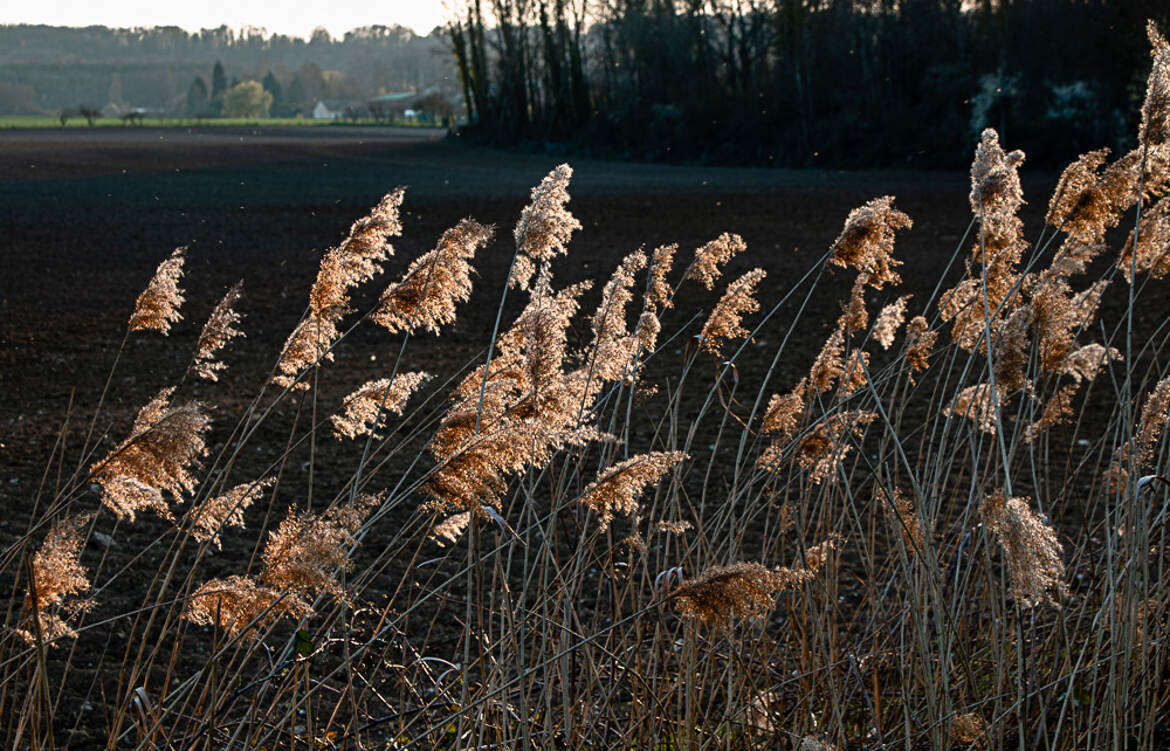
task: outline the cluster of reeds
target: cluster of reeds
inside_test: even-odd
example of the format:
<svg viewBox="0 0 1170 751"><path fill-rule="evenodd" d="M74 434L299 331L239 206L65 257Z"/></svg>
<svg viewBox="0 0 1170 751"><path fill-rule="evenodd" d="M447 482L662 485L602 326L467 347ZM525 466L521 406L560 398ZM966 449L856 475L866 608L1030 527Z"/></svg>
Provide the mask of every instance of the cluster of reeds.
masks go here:
<svg viewBox="0 0 1170 751"><path fill-rule="evenodd" d="M390 261L405 190L392 191L323 259L303 315L253 399L238 415L191 396L187 379L165 385L112 440L90 428L76 465L38 505L24 535L0 557L11 596L0 641L0 725L10 748L97 745L156 748L791 747L1159 748L1170 731L1168 418L1170 384L1164 277L1170 263L1170 47L1151 25L1154 62L1137 147L1111 162L1107 151L1090 152L1065 169L1048 208L1046 229L1030 244L1020 218L1022 153L1006 151L994 130L982 133L971 172L971 224L952 261L961 261L929 297L902 294L896 241L913 223L886 195L853 210L819 262L796 282L777 284L756 267L724 283L724 272L752 254L740 236L722 233L676 271L677 244L627 254L600 288L556 282L581 225L569 209L572 169L561 164L537 186L514 231L514 251L490 341L462 371L437 378L410 367L415 336L449 327L473 293L475 254L491 244L494 230L467 218L411 262L359 317L352 297ZM164 260L130 316L128 331L170 333L181 321L183 248ZM239 284L211 312L186 371L211 381L230 377L227 347L243 333ZM379 379L351 383L339 344L369 322L389 330L396 353ZM832 272L853 280L836 322L809 321L802 313ZM794 352L791 333L829 322L822 345ZM682 287L710 306L702 317L679 302ZM776 343L768 367L740 367L758 360L763 339ZM128 561L109 555L127 539L140 544ZM1162 323L1142 330L1137 313L1149 308ZM273 424L288 432L280 445L264 443ZM326 451L347 469L324 474Z"/></svg>

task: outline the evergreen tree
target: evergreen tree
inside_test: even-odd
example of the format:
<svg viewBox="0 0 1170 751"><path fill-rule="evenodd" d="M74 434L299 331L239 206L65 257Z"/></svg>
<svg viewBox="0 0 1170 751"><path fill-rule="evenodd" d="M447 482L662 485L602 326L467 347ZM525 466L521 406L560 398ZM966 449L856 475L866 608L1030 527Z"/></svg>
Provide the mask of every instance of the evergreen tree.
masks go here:
<svg viewBox="0 0 1170 751"><path fill-rule="evenodd" d="M217 60L215 63L212 74L212 85L210 94L210 98L214 105L218 105L222 100L224 94L228 88L228 81L221 61Z"/></svg>

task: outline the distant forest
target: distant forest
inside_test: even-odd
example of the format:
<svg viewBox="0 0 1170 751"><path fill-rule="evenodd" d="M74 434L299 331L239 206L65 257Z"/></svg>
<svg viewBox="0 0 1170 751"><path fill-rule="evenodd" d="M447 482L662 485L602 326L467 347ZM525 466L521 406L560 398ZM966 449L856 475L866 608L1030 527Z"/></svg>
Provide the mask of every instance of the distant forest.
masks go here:
<svg viewBox="0 0 1170 751"><path fill-rule="evenodd" d="M979 129L996 126L1009 146L1026 149L1031 164L1055 165L1100 144L1122 149L1133 132L1150 62L1144 28L1147 17L1166 25L1170 18L1167 0L496 0L457 0L451 38L472 120L466 135L490 142L564 143L575 149L608 151L640 159L678 159L730 163L804 165L953 167L968 163Z"/></svg>
<svg viewBox="0 0 1170 751"><path fill-rule="evenodd" d="M103 27L70 28L26 25L0 25L0 114L55 114L80 107L96 107L116 111L136 108L167 116L202 116L218 114L219 99L226 90L244 81L261 82L272 99L268 115L307 114L317 100L364 101L379 94L445 88L456 94L458 86L449 44L440 29L424 37L399 26L373 26L356 29L335 40L322 28L307 39L265 34L258 30L233 31L226 26L193 33L174 27L115 29Z"/></svg>
<svg viewBox="0 0 1170 751"><path fill-rule="evenodd" d="M336 40L322 29L307 40L223 27L192 34L177 28L128 29L0 26L0 113L54 113L83 105L191 116L222 114L229 90L246 81L232 105L273 115L307 114L318 100L361 102L387 92L441 90L447 113L466 102L465 140L634 158L770 165L957 167L968 163L978 131L996 126L1007 144L1026 150L1031 164L1055 166L1092 147L1128 147L1150 63L1144 31L1146 18L1170 25L1168 0L450 0L451 24L422 37L396 25L359 28Z"/></svg>

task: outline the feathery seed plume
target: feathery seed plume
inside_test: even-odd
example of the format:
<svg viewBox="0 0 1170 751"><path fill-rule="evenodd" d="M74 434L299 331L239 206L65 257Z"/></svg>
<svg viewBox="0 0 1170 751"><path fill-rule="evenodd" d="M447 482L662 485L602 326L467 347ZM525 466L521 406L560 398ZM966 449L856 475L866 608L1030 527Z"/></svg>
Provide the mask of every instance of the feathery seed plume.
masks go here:
<svg viewBox="0 0 1170 751"><path fill-rule="evenodd" d="M625 257L604 287L601 300L591 319L593 338L590 347L589 367L590 375L605 381L613 381L625 376L637 349L638 341L629 335L627 324L627 309L634 296L632 291L636 272L646 267L647 259L643 252L636 251Z"/></svg>
<svg viewBox="0 0 1170 751"><path fill-rule="evenodd" d="M370 319L394 333L405 331L413 333L422 327L438 335L441 326L455 322L457 304L470 299L474 269L469 263L478 249L489 241L495 229L465 218L455 227L444 232L435 248L416 259L410 266L402 279L386 288Z"/></svg>
<svg viewBox="0 0 1170 751"><path fill-rule="evenodd" d="M613 520L615 512L629 515L638 509L638 496L650 485L657 483L664 474L688 457L684 452L673 451L669 452L651 452L635 456L611 466L599 473L598 478L587 486L578 501L598 515L600 526L599 531L605 531Z"/></svg>
<svg viewBox="0 0 1170 751"><path fill-rule="evenodd" d="M410 372L397 375L394 379L380 379L367 382L345 397L341 412L330 417L334 436L340 439L344 437L353 438L372 433L379 415L394 414L401 415L407 401L414 391L432 376L424 372ZM374 438L380 437L374 432Z"/></svg>
<svg viewBox="0 0 1170 751"><path fill-rule="evenodd" d="M766 433L779 433L781 437L787 438L794 434L803 417L805 406L803 395L803 387L806 382L802 380L800 384L789 393L784 395L778 394L773 395L767 406L761 427L762 431Z"/></svg>
<svg viewBox="0 0 1170 751"><path fill-rule="evenodd" d="M394 253L388 238L401 235L402 229L399 214L405 191L405 187L400 186L384 196L368 215L354 222L347 237L341 244L327 252L321 262L317 278L310 292L310 307L313 317L337 323L349 310L349 292L355 286L371 279L382 271L381 263Z"/></svg>
<svg viewBox="0 0 1170 751"><path fill-rule="evenodd" d="M951 722L951 736L954 741L961 744L983 746L986 739L985 721L979 714L972 712L956 715Z"/></svg>
<svg viewBox="0 0 1170 751"><path fill-rule="evenodd" d="M1046 519L1030 509L1027 498L1008 498L998 491L985 497L981 509L984 522L995 536L1003 549L1011 583L1012 596L1025 607L1031 607L1044 601L1058 607L1060 598L1067 595L1067 588L1064 581L1065 571L1061 558L1063 551L1055 532L1047 523Z"/></svg>
<svg viewBox="0 0 1170 751"><path fill-rule="evenodd" d="M913 372L918 373L925 372L929 367L929 359L938 337L938 331L930 331L928 321L922 316L916 316L907 325L907 336L905 356L907 362Z"/></svg>
<svg viewBox="0 0 1170 751"><path fill-rule="evenodd" d="M906 295L898 298L895 302L888 304L882 308L874 324L873 335L883 349L888 350L892 344L898 330L905 319L906 305L912 295Z"/></svg>
<svg viewBox="0 0 1170 751"><path fill-rule="evenodd" d="M904 494L900 488L894 487L892 495L883 490L877 491L883 502L892 525L902 536L906 549L913 554L923 548L925 538L923 528L913 500Z"/></svg>
<svg viewBox="0 0 1170 751"><path fill-rule="evenodd" d="M724 233L715 239L705 244L696 250L694 259L686 278L696 280L703 284L708 290L712 290L716 282L722 274L720 267L736 255L746 250L746 243L738 234Z"/></svg>
<svg viewBox="0 0 1170 751"><path fill-rule="evenodd" d="M190 471L207 452L204 435L210 428L210 420L202 403L192 402L172 408L170 401L175 387L162 389L138 414L130 437L117 446L102 460L91 467L91 479L102 486L102 502L119 517L134 521L136 512L149 509L168 519L173 518L160 493L165 490L181 502L183 494L194 491L196 480Z"/></svg>
<svg viewBox="0 0 1170 751"><path fill-rule="evenodd" d="M80 562L80 554L84 544L84 531L92 519L92 514L78 514L56 520L31 561L35 600L30 592L28 603L31 616L37 618L42 638L47 643L59 638L73 638L78 634L60 614L48 611L64 607L67 615L87 609L93 603L72 599L90 590L91 585L85 569ZM37 642L32 628L15 631L21 638L31 645Z"/></svg>
<svg viewBox="0 0 1170 751"><path fill-rule="evenodd" d="M254 622L257 628L249 635L256 636L284 614L295 619L311 615L313 611L310 605L296 593L285 592L260 584L248 577L233 575L223 579L212 579L201 585L190 597L182 614L184 619L201 626L217 626L234 638Z"/></svg>
<svg viewBox="0 0 1170 751"><path fill-rule="evenodd" d="M1029 335L1029 331L1034 319L1032 305L1021 305L1001 324L993 342L994 347L992 357L997 386L1007 394L1024 388L1028 385L1027 368L1029 361L1031 341Z"/></svg>
<svg viewBox="0 0 1170 751"><path fill-rule="evenodd" d="M734 618L753 619L766 617L775 606L775 594L812 580L824 562L828 551L839 546L840 538L832 537L807 551L808 567L770 569L757 562L743 562L725 566L710 566L694 579L686 580L671 592L675 607L682 615L725 628L731 626Z"/></svg>
<svg viewBox="0 0 1170 751"><path fill-rule="evenodd" d="M243 281L239 281L229 290L214 308L203 328L197 341L192 369L199 377L212 381L218 381L218 371L225 369L226 364L215 359L217 353L235 337L243 337L244 333L236 327L242 317L234 308L241 298Z"/></svg>
<svg viewBox="0 0 1170 751"><path fill-rule="evenodd" d="M365 518L378 499L372 496L360 496L354 504L337 505L321 513L293 513L286 517L276 530L272 532L262 554L263 564L259 580L283 592L308 593L326 593L338 598L344 597L344 592L334 571L350 569L347 547L354 543L356 534Z"/></svg>
<svg viewBox="0 0 1170 751"><path fill-rule="evenodd" d="M310 387L307 379L297 380L298 374L322 360L333 361L331 347L340 334L335 321L328 318L318 318L310 312L298 325L287 339L277 366L278 374L272 378L272 382L279 387L297 390L306 390Z"/></svg>
<svg viewBox="0 0 1170 751"><path fill-rule="evenodd" d="M742 326L743 314L758 311L760 306L755 297L756 292L755 287L767 275L763 269L757 268L748 272L730 284L706 321L700 333L702 346L715 357L720 357L722 344L730 339L748 336L750 332Z"/></svg>
<svg viewBox="0 0 1170 751"><path fill-rule="evenodd" d="M1030 443L1035 441L1042 433L1050 428L1068 421L1067 418L1073 414L1071 403L1079 387L1079 382L1074 384L1068 384L1061 387L1044 406L1040 418L1032 423L1028 428L1025 435L1026 442Z"/></svg>
<svg viewBox="0 0 1170 751"><path fill-rule="evenodd" d="M848 305L844 307L842 315L838 319L838 324L846 333L851 334L864 330L869 325L869 317L864 294L867 281L869 275L863 272L858 275L852 287Z"/></svg>
<svg viewBox="0 0 1170 751"><path fill-rule="evenodd" d="M567 210L566 205L570 199L567 189L573 172L569 164L561 164L552 170L531 192L531 201L523 210L514 232L517 248L517 257L508 286L526 289L537 264L549 263L557 254L565 254L573 231L581 229L581 223Z"/></svg>
<svg viewBox="0 0 1170 751"><path fill-rule="evenodd" d="M651 263L649 268L646 297L648 308L655 312L668 309L672 306L672 289L667 280L673 265L674 257L679 247L676 243L658 247L653 251Z"/></svg>
<svg viewBox="0 0 1170 751"><path fill-rule="evenodd" d="M266 478L261 480L237 485L217 497L206 500L202 505L190 512L194 518L192 536L199 542L209 541L218 549L223 549L219 535L223 527L228 526L244 527L243 513L260 495L263 491L274 484L274 478Z"/></svg>
<svg viewBox="0 0 1170 751"><path fill-rule="evenodd" d="M825 342L811 366L807 381L809 390L815 394L822 394L831 390L843 372L844 335L843 328L839 325Z"/></svg>
<svg viewBox="0 0 1170 751"><path fill-rule="evenodd" d="M440 547L444 547L448 544L454 544L462 534L470 522L471 512L467 511L451 515L433 527L428 536Z"/></svg>
<svg viewBox="0 0 1170 751"><path fill-rule="evenodd" d="M998 427L996 409L999 405L998 396L998 391L993 391L990 384L983 383L963 388L951 404L944 410L944 414L948 416L955 415L964 417L974 422L979 429L990 435L995 435Z"/></svg>
<svg viewBox="0 0 1170 751"><path fill-rule="evenodd" d="M1101 370L1111 361L1124 360L1123 355L1116 349L1112 347L1107 348L1099 343L1091 343L1068 353L1059 369L1060 373L1073 377L1078 384L1083 380L1093 381Z"/></svg>
<svg viewBox="0 0 1170 751"><path fill-rule="evenodd" d="M1170 273L1170 195L1160 200L1142 216L1137 228L1131 231L1119 256L1116 265L1128 281L1133 283L1133 272L1148 272L1152 278L1161 279Z"/></svg>
<svg viewBox="0 0 1170 751"><path fill-rule="evenodd" d="M833 482L838 479L837 471L844 458L853 449L852 440L860 440L865 428L877 418L877 413L860 410L852 410L833 414L817 423L799 439L796 450L798 465L810 472L809 478L812 483L818 485L827 480Z"/></svg>
<svg viewBox="0 0 1170 751"><path fill-rule="evenodd" d="M153 278L137 299L135 308L128 322L131 331L152 330L168 335L172 323L183 320L179 309L184 301L182 291L178 285L183 273L183 267L187 246L176 248L169 257L160 263Z"/></svg>
<svg viewBox="0 0 1170 751"><path fill-rule="evenodd" d="M1142 410L1135 439L1138 449L1138 464L1145 464L1153 460L1154 450L1159 441L1170 414L1170 375L1158 382L1148 396Z"/></svg>
<svg viewBox="0 0 1170 751"><path fill-rule="evenodd" d="M855 268L865 273L867 284L879 290L886 283L899 284L902 278L893 269L902 264L892 256L896 230L911 228L913 223L909 216L893 207L894 196L881 196L851 211L846 220L842 231L833 244L830 262L839 266Z"/></svg>
<svg viewBox="0 0 1170 751"><path fill-rule="evenodd" d="M1139 143L1146 147L1158 147L1170 142L1170 45L1158 30L1155 22L1150 19L1147 23L1147 33L1152 49L1153 65L1148 79L1146 97L1143 104L1141 122L1139 132Z"/></svg>

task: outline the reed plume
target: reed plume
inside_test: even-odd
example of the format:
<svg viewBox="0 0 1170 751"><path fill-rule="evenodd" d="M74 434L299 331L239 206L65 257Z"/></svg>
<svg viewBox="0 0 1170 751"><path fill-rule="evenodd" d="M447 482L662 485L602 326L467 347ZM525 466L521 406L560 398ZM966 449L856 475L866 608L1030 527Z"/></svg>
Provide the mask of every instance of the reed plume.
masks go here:
<svg viewBox="0 0 1170 751"><path fill-rule="evenodd" d="M1150 148L1159 147L1170 142L1170 43L1160 34L1154 21L1147 22L1147 33L1152 49L1153 64L1148 79L1139 132L1139 142L1143 147Z"/></svg>
<svg viewBox="0 0 1170 751"><path fill-rule="evenodd" d="M1061 598L1068 594L1064 580L1065 570L1061 559L1063 551L1055 532L1047 523L1047 519L1029 509L1028 498L1008 498L1001 491L985 496L981 509L984 522L995 536L1003 550L1011 584L1011 596L1026 608L1045 602L1059 607Z"/></svg>
<svg viewBox="0 0 1170 751"><path fill-rule="evenodd" d="M128 321L130 331L153 330L168 336L171 324L183 320L179 310L184 300L182 292L178 285L182 277L186 246L175 249L170 256L159 264L153 277L137 299L135 307Z"/></svg>
<svg viewBox="0 0 1170 751"><path fill-rule="evenodd" d="M922 373L929 369L930 365L929 360L937 339L939 332L929 328L929 324L923 316L915 316L907 325L906 347L904 356L913 373ZM910 380L913 384L913 376Z"/></svg>
<svg viewBox="0 0 1170 751"><path fill-rule="evenodd" d="M701 345L715 357L722 357L721 349L724 342L736 338L748 336L750 332L741 325L744 314L758 311L760 306L755 298L756 286L767 274L763 269L757 268L746 273L728 286L727 290L711 312L700 333Z"/></svg>
<svg viewBox="0 0 1170 751"><path fill-rule="evenodd" d="M334 359L331 351L333 344L340 334L335 321L323 318L310 314L301 321L287 339L277 366L278 374L272 378L272 382L279 387L297 390L307 390L310 386L306 379L298 380L299 373L323 360L330 361Z"/></svg>
<svg viewBox="0 0 1170 751"><path fill-rule="evenodd" d="M479 248L487 243L494 233L494 229L465 218L458 225L445 231L434 249L414 260L402 278L385 290L370 317L372 321L388 329L391 333L404 332L413 333L421 328L438 334L441 326L455 322L457 303L469 301L472 289L471 275L476 272L469 262Z"/></svg>
<svg viewBox="0 0 1170 751"><path fill-rule="evenodd" d="M345 397L341 412L330 417L335 438L352 438L373 433L375 438L379 437L374 431L379 416L390 413L401 415L407 401L414 391L432 377L424 372L411 372L397 375L394 379L380 379L367 382Z"/></svg>
<svg viewBox="0 0 1170 751"><path fill-rule="evenodd" d="M1078 384L1083 380L1093 381L1101 370L1111 361L1124 360L1123 356L1117 349L1096 343L1092 343L1071 351L1067 354L1059 369L1059 373L1073 377Z"/></svg>
<svg viewBox="0 0 1170 751"><path fill-rule="evenodd" d="M287 339L276 367L278 373L272 380L278 387L308 390L308 380L297 380L300 372L324 360L333 360L331 348L340 334L338 323L350 310L350 289L382 272L381 263L394 253L388 238L402 234L399 211L406 188L399 187L382 198L368 215L354 222L346 239L325 254L309 296L309 311Z"/></svg>
<svg viewBox="0 0 1170 751"><path fill-rule="evenodd" d="M586 487L578 502L593 511L599 517L599 531L603 532L608 529L616 513L628 515L639 509L638 496L649 486L657 483L663 475L688 457L683 451L653 452L637 455L611 466L600 472L595 480Z"/></svg>
<svg viewBox="0 0 1170 751"><path fill-rule="evenodd" d="M591 317L592 341L589 350L589 376L606 381L612 381L625 377L637 352L639 341L629 333L627 325L627 309L634 296L632 291L636 273L647 266L647 258L643 252L637 251L626 256L603 288L601 301Z"/></svg>
<svg viewBox="0 0 1170 751"><path fill-rule="evenodd" d="M761 427L762 431L766 433L777 433L783 438L789 437L795 433L801 422L805 411L805 405L803 393L806 382L802 380L799 385L787 394L775 394L768 403Z"/></svg>
<svg viewBox="0 0 1170 751"><path fill-rule="evenodd" d="M705 623L725 628L730 627L735 619L757 619L766 617L775 606L775 596L780 592L812 580L825 562L828 552L839 547L842 541L837 537L831 537L819 545L808 549L806 556L807 566L771 569L757 562L744 562L723 566L718 565L707 568L699 576L684 582L670 593L676 610L685 617L695 618Z"/></svg>
<svg viewBox="0 0 1170 751"><path fill-rule="evenodd" d="M825 480L836 481L837 471L845 457L853 448L853 441L860 440L865 428L877 418L877 413L863 410L850 410L831 414L813 426L797 441L796 456L798 465L809 472L809 479L814 484L822 484Z"/></svg>
<svg viewBox="0 0 1170 751"><path fill-rule="evenodd" d="M746 244L740 235L729 233L723 233L718 237L698 248L691 266L685 278L697 280L709 290L713 289L716 282L722 275L721 266L727 263L734 256L746 250Z"/></svg>
<svg viewBox="0 0 1170 751"><path fill-rule="evenodd" d="M844 364L844 332L842 326L838 326L825 342L811 366L807 380L807 387L812 394L822 394L831 390L842 375Z"/></svg>
<svg viewBox="0 0 1170 751"><path fill-rule="evenodd" d="M138 412L130 437L117 446L102 460L91 467L90 478L102 487L102 502L119 517L134 521L137 511L150 510L167 519L173 518L162 494L165 490L180 502L184 495L193 492L197 481L190 471L207 452L204 435L210 428L210 420L201 402L191 402L175 407L170 402L174 387L164 389Z"/></svg>
<svg viewBox="0 0 1170 751"><path fill-rule="evenodd" d="M227 526L244 527L243 513L265 490L274 484L274 478L265 478L261 480L236 485L222 494L207 500L191 513L193 517L192 532L194 538L200 542L208 541L218 549L223 549L219 535L222 529Z"/></svg>
<svg viewBox="0 0 1170 751"><path fill-rule="evenodd" d="M863 330L869 325L869 317L865 297L865 288L868 275L862 272L857 277L852 287L848 304L844 306L842 314L838 319L838 325L846 333L853 334Z"/></svg>
<svg viewBox="0 0 1170 751"><path fill-rule="evenodd" d="M57 639L77 637L76 633L66 618L92 607L92 601L74 599L90 590L91 586L86 570L80 563L80 555L85 543L85 530L92 519L92 514L76 514L56 520L32 559L32 586L26 603L31 617L36 617L42 639L48 643ZM36 645L36 633L30 629L19 629L15 632L30 645ZM56 612L64 610L65 618Z"/></svg>
<svg viewBox="0 0 1170 751"><path fill-rule="evenodd" d="M883 349L888 350L892 345L898 330L904 322L907 303L911 296L905 295L882 308L874 324L873 335Z"/></svg>
<svg viewBox="0 0 1170 751"><path fill-rule="evenodd" d="M1010 311L1009 298L1015 291L1019 277L1017 266L1027 245L1023 238L1023 224L1017 215L1024 202L1018 171L1024 159L1023 151L1005 152L995 131L989 128L983 131L972 165L970 203L982 231L967 262L969 276L943 295L940 313L944 321L952 321L954 341L964 350L973 351L977 345L982 349L988 345L982 336L985 330L996 331L998 316Z"/></svg>
<svg viewBox="0 0 1170 751"><path fill-rule="evenodd" d="M986 741L986 725L984 719L978 713L970 712L956 715L951 722L951 739L957 743L982 747Z"/></svg>
<svg viewBox="0 0 1170 751"><path fill-rule="evenodd" d="M1152 278L1160 279L1170 274L1170 196L1161 199L1143 215L1137 227L1131 231L1117 260L1117 267L1131 284L1134 272L1148 272Z"/></svg>
<svg viewBox="0 0 1170 751"><path fill-rule="evenodd" d="M893 207L894 196L881 196L851 211L840 234L831 246L830 262L837 266L851 267L864 272L866 283L877 290L887 283L900 284L901 278L893 268L902 264L892 256L896 230L912 228L913 223L909 216Z"/></svg>
<svg viewBox="0 0 1170 751"><path fill-rule="evenodd" d="M316 279L310 291L309 301L312 317L337 323L350 309L350 289L382 273L382 262L394 253L388 239L401 235L400 209L406 188L399 186L381 199L366 216L354 222L347 237L337 246L329 250L322 259Z"/></svg>
<svg viewBox="0 0 1170 751"><path fill-rule="evenodd" d="M892 494L882 490L878 490L879 497L882 501L892 525L902 536L904 545L909 552L914 554L922 550L925 540L924 530L912 498L908 497L900 488L894 487Z"/></svg>
<svg viewBox="0 0 1170 751"><path fill-rule="evenodd" d="M675 243L658 247L653 252L648 274L646 298L647 306L651 311L658 312L672 307L672 289L667 279L672 269L674 258L679 246Z"/></svg>
<svg viewBox="0 0 1170 751"><path fill-rule="evenodd" d="M222 579L211 579L200 586L190 596L182 614L184 619L201 626L217 626L233 638L254 626L248 636L259 637L261 632L282 616L298 619L311 615L313 611L309 603L295 593L281 592L274 588L263 585L248 577L237 575L232 575Z"/></svg>
<svg viewBox="0 0 1170 751"><path fill-rule="evenodd" d="M523 210L514 232L517 252L508 286L528 289L531 278L538 265L550 262L556 255L565 253L573 232L582 228L579 222L566 207L570 198L567 188L574 170L567 164L561 164L555 168L532 190L530 202Z"/></svg>
<svg viewBox="0 0 1170 751"><path fill-rule="evenodd" d="M1148 464L1154 458L1154 450L1160 441L1170 413L1170 376L1166 376L1158 382L1147 397L1142 409L1137 432L1134 438L1138 449L1137 460L1139 464Z"/></svg>
<svg viewBox="0 0 1170 751"><path fill-rule="evenodd" d="M214 382L218 380L218 372L226 368L226 364L215 359L217 354L234 338L244 336L244 332L235 327L241 322L241 316L234 308L241 298L243 282L239 281L229 290L214 308L203 328L197 341L192 369L198 377Z"/></svg>
<svg viewBox="0 0 1170 751"><path fill-rule="evenodd" d="M983 383L966 387L958 393L951 404L946 407L944 414L948 416L954 415L964 417L970 420L982 431L990 435L995 435L998 428L997 409L1000 403L1000 395L997 390L993 390L990 384Z"/></svg>
<svg viewBox="0 0 1170 751"><path fill-rule="evenodd" d="M467 511L451 515L432 527L428 536L440 547L444 547L448 544L454 544L463 533L470 522L471 512Z"/></svg>
<svg viewBox="0 0 1170 751"><path fill-rule="evenodd" d="M1079 387L1079 383L1063 385L1049 400L1042 409L1041 416L1028 427L1025 436L1025 440L1030 443L1036 440L1042 433L1055 426L1066 422L1073 413L1072 406L1072 400Z"/></svg>
<svg viewBox="0 0 1170 751"><path fill-rule="evenodd" d="M293 513L286 517L275 531L271 532L262 554L261 582L283 592L305 595L327 594L342 599L345 594L336 572L349 570L351 566L347 548L355 543L355 537L368 513L378 501L374 496L360 496L351 504L337 505L321 513Z"/></svg>

